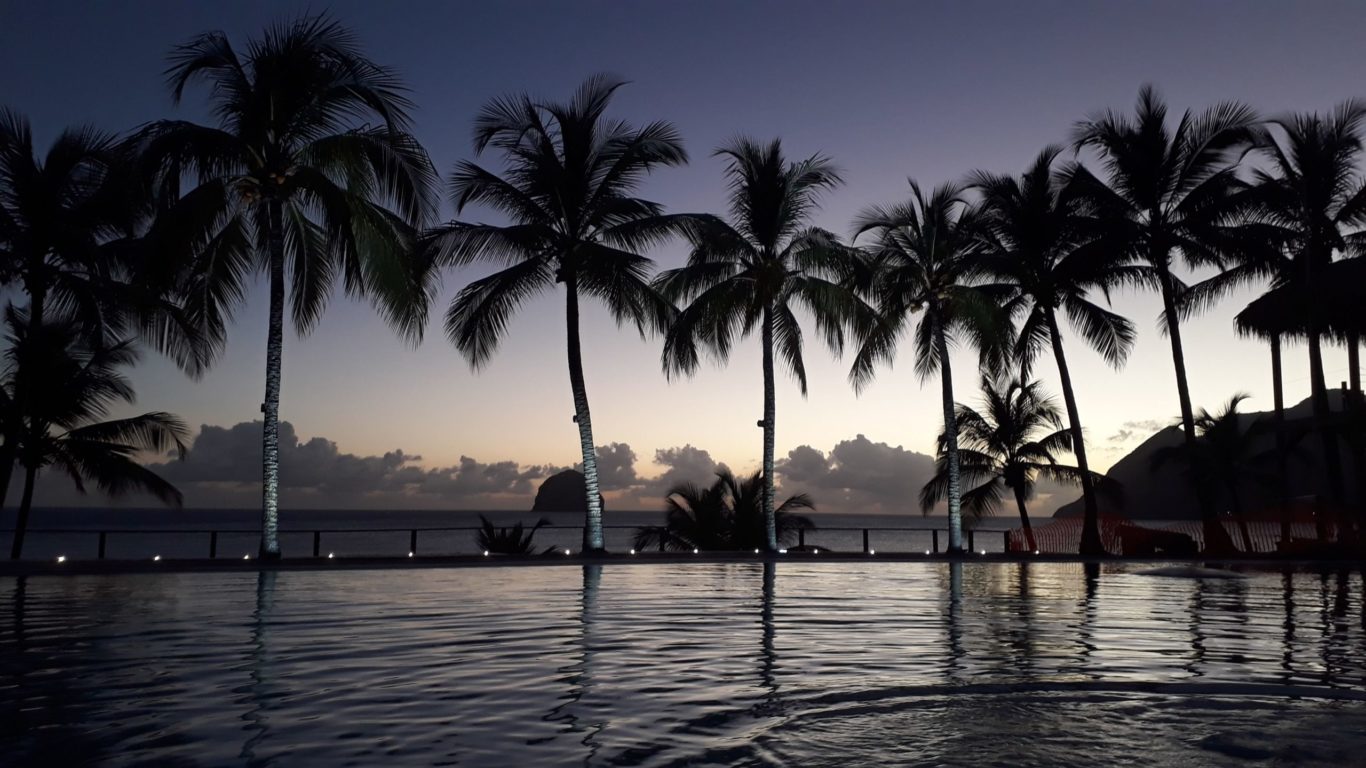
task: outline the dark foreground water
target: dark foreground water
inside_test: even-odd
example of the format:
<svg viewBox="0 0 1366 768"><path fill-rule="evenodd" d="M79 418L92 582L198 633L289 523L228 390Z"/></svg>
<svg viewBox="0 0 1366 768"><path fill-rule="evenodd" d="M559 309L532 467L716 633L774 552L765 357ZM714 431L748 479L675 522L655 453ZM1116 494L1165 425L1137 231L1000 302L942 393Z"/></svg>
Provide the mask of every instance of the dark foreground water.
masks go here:
<svg viewBox="0 0 1366 768"><path fill-rule="evenodd" d="M1260 572L1236 581L1138 575L1135 565L1094 570L1063 564L751 564L560 566L428 570L0 578L0 765L290 766L557 765L1349 766L1366 764L1366 619L1361 572Z"/></svg>

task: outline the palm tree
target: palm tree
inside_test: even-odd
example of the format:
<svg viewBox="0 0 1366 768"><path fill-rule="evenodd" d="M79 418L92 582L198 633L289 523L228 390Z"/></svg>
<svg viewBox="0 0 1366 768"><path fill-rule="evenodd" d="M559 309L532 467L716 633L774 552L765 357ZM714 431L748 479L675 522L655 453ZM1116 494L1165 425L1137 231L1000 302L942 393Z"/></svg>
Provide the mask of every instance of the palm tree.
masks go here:
<svg viewBox="0 0 1366 768"><path fill-rule="evenodd" d="M1080 484L1080 469L1058 463L1057 454L1072 450L1072 433L1065 427L1056 403L1042 391L1040 382L1014 379L1002 385L985 373L981 381L984 409L980 411L959 403L956 412L957 431L960 438L961 475L970 484L978 484L963 495L967 508L976 519L992 514L1001 505L1003 493L1008 489L1014 496L1029 549L1033 552L1037 547L1026 505L1040 477L1067 484ZM923 488L920 497L922 509L928 511L946 498L952 482L952 473L947 457L947 435L941 435L936 475ZM1107 478L1093 473L1090 481L1102 491L1114 483Z"/></svg>
<svg viewBox="0 0 1366 768"><path fill-rule="evenodd" d="M24 483L11 549L11 560L21 558L38 472L50 466L66 474L83 494L88 482L112 497L136 490L149 493L165 503L180 506L182 498L178 490L136 461L139 452L163 453L173 448L183 458L188 430L179 418L167 413L153 412L123 419L100 421L115 403L133 403L133 391L119 369L133 364L138 357L131 343L92 344L78 323L68 318L50 318L43 326L31 326L29 315L10 306L5 316L8 324L6 363L0 385L0 403L13 404L18 381L33 383L17 446L18 463L24 468Z"/></svg>
<svg viewBox="0 0 1366 768"><path fill-rule="evenodd" d="M451 183L457 213L473 202L485 204L511 220L505 225L453 222L427 235L427 249L433 263L458 266L487 260L507 267L469 284L454 298L446 317L446 334L475 369L485 366L503 337L510 317L524 302L562 282L565 289L568 365L581 449L587 506L584 551L601 552L604 547L596 454L580 345L579 302L582 294L603 301L618 322L632 322L641 334L666 328L674 310L649 284L652 261L638 252L671 236L682 226L682 219L664 215L659 204L634 196L642 179L655 168L682 165L688 160L677 131L668 122L654 122L640 128L606 118L606 110L623 81L600 75L583 83L568 103L539 101L523 94L488 102L476 120L474 145L477 152L493 147L505 157L502 176L470 161L459 163Z"/></svg>
<svg viewBox="0 0 1366 768"><path fill-rule="evenodd" d="M296 329L303 334L315 326L338 279L349 295L370 295L386 318L410 339L419 339L426 319L426 292L412 258L413 232L435 211L430 191L436 175L425 152L407 129L410 104L396 75L364 57L350 32L324 16L313 16L270 28L239 55L222 32L207 32L172 50L167 80L177 103L188 85L208 83L217 126L167 120L152 124L141 134L140 148L164 209L153 229L157 242L170 253L185 296L186 310L207 339L221 340L232 308L243 301L250 275L259 269L268 275L269 309L263 425L263 503L261 556L279 558L278 521L279 467L278 427L286 285ZM180 193L184 178L194 179L194 189Z"/></svg>
<svg viewBox="0 0 1366 768"><path fill-rule="evenodd" d="M763 548L767 541L767 527L763 507L766 484L760 472L738 480L728 469L721 469L711 487L702 488L688 481L670 487L666 499L666 524L663 528L651 527L638 529L634 542L635 549L646 549L660 546L670 551L743 551ZM812 530L816 526L810 519L795 512L804 509L815 510L814 502L805 494L798 494L788 498L773 510L778 541L785 545L796 538L800 530Z"/></svg>
<svg viewBox="0 0 1366 768"><path fill-rule="evenodd" d="M802 350L802 332L794 309L800 305L809 312L826 343L838 353L843 349L846 327L863 332L871 323L871 311L850 286L858 265L855 256L830 233L808 224L821 194L840 184L839 175L829 160L819 154L794 162L784 158L780 139L763 145L749 138L739 138L715 151L727 160L730 223L714 217L693 217L689 231L692 248L686 267L663 272L655 282L669 299L691 302L680 311L667 336L662 358L666 375L691 374L698 367L700 350L705 347L719 360L725 362L736 339L760 330L764 382L763 453L765 547L771 551L778 548L774 503L775 390L774 351L780 355L805 396L807 389Z"/></svg>
<svg viewBox="0 0 1366 768"><path fill-rule="evenodd" d="M1127 256L1096 246L1096 239L1081 215L1085 210L1068 184L1071 168L1054 169L1054 162L1061 149L1052 146L1043 151L1020 178L977 172L972 177L972 186L980 192L991 241L982 266L1002 280L1000 287L1011 294L1004 308L1012 317L1023 315L1014 347L1026 376L1035 358L1049 345L1057 365L1083 493L1084 517L1080 552L1084 555L1103 554L1096 490L1089 467L1081 421L1064 352L1058 313L1064 313L1076 331L1114 367L1121 365L1132 346L1136 332L1128 320L1092 302L1090 292L1097 289L1107 296L1110 289L1125 284L1141 284L1148 278L1142 268L1127 264Z"/></svg>
<svg viewBox="0 0 1366 768"><path fill-rule="evenodd" d="M1163 301L1162 325L1171 345L1185 443L1194 446L1196 431L1187 378L1178 307L1187 287L1173 271L1181 258L1191 269L1224 264L1246 252L1249 230L1242 217L1243 187L1236 174L1237 164L1248 145L1257 117L1251 109L1235 102L1222 102L1198 116L1186 111L1172 131L1167 126L1167 107L1150 84L1141 89L1133 119L1110 112L1094 116L1076 126L1075 145L1096 148L1108 174L1107 185L1081 165L1073 166L1074 190L1089 204L1100 225L1104 244L1148 267ZM1217 517L1211 499L1198 490L1207 545L1227 549L1232 544Z"/></svg>
<svg viewBox="0 0 1366 768"><path fill-rule="evenodd" d="M881 320L863 342L850 374L857 389L871 380L877 360L894 358L898 340L912 323L913 314L924 312L914 330L916 371L922 380L939 371L941 380L944 418L950 553L963 552L958 441L949 350L965 335L987 356L1000 347L995 338L1000 328L993 301L970 283L978 274L978 259L984 243L979 212L965 202L957 185L942 185L927 198L911 179L912 199L890 208L877 206L864 210L856 220L854 240L864 233L873 233L873 244L867 247L873 266L874 283L871 289Z"/></svg>
<svg viewBox="0 0 1366 768"><path fill-rule="evenodd" d="M137 332L194 376L203 371L205 349L197 344L176 310L142 274L144 249L138 234L147 209L125 147L116 137L87 127L64 130L43 154L36 153L30 125L22 115L0 107L0 286L27 296L26 325L37 332L54 312L69 314L94 343ZM8 420L0 424L0 505L5 501L18 448L20 425L27 419L32 390L43 382L26 383L21 366L16 372L11 399L6 405Z"/></svg>
<svg viewBox="0 0 1366 768"><path fill-rule="evenodd" d="M1227 495L1233 516L1239 526L1245 552L1253 552L1254 548L1245 516L1239 485L1248 477L1260 478L1265 474L1256 467L1261 457L1252 453L1261 431L1258 422L1243 430L1239 405L1250 396L1238 392L1230 398L1219 413L1212 413L1202 408L1195 421L1198 435L1196 443L1162 447L1152 457L1152 468L1156 469L1175 459L1187 464L1192 482L1221 488ZM1206 549L1211 547L1207 538Z"/></svg>
<svg viewBox="0 0 1366 768"><path fill-rule="evenodd" d="M1330 308L1311 298L1329 292L1329 273L1335 253L1356 256L1366 252L1366 235L1358 231L1366 221L1366 188L1355 168L1363 150L1361 131L1366 115L1366 104L1349 100L1329 115L1313 113L1277 117L1256 135L1256 147L1272 169L1255 171L1253 195L1259 216L1282 232L1291 261L1281 263L1283 269L1272 274L1273 287L1295 286L1287 289L1306 298L1294 303L1303 308L1303 316L1286 322L1302 326L1308 344L1312 406L1315 426L1322 438L1329 492L1339 506L1346 498L1338 439L1333 433L1321 349L1322 337L1330 331Z"/></svg>

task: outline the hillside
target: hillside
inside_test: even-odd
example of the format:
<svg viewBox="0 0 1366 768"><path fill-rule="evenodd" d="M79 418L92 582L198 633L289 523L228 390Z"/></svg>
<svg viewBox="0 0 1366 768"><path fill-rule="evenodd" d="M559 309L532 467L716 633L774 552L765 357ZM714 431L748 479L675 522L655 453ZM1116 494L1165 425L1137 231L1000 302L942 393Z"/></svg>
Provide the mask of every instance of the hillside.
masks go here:
<svg viewBox="0 0 1366 768"><path fill-rule="evenodd" d="M1101 514L1117 514L1134 519L1163 520L1194 520L1200 517L1198 505L1179 463L1170 463L1155 472L1150 469L1153 456L1161 447L1179 445L1182 440L1180 427L1170 426L1154 434L1113 465L1106 475L1122 484L1124 491L1122 505L1100 499ZM1325 495L1326 489L1321 463L1322 450L1318 438L1310 436L1300 440L1294 448L1289 468L1289 493L1291 497ZM1278 505L1271 488L1263 483L1245 481L1239 489L1250 517L1260 512L1271 513ZM1288 429L1306 428L1312 411L1307 399L1286 411ZM1354 494L1357 487L1356 468L1344 443L1343 460L1349 494ZM1082 515L1082 504L1078 493L1074 500L1059 507L1053 517L1069 517ZM1256 450L1270 452L1274 447L1274 436L1269 432L1256 444ZM1251 412L1243 416L1244 428L1260 418L1272 419L1271 412ZM1342 404L1341 394L1335 391L1330 393L1332 407L1336 412ZM1227 500L1221 497L1218 502L1220 510L1227 510Z"/></svg>

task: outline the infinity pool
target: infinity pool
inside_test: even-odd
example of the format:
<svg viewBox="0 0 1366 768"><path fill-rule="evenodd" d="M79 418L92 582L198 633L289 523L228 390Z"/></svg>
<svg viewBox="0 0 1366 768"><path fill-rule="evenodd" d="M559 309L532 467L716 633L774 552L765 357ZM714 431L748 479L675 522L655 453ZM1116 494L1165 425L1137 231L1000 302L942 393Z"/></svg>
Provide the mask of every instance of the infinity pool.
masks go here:
<svg viewBox="0 0 1366 768"><path fill-rule="evenodd" d="M1059 564L748 564L560 566L419 570L0 578L0 763L9 766L138 766L923 765L1337 766L1366 764L1366 610L1361 572L1251 572L1243 579L1198 580L1140 575L1138 566L1105 567Z"/></svg>

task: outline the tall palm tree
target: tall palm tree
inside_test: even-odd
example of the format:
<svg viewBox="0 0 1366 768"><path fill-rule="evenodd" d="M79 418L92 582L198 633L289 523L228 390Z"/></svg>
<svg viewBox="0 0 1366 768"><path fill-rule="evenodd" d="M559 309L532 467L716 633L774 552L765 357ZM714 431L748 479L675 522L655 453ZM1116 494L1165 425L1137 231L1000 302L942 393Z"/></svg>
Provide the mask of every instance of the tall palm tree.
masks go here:
<svg viewBox="0 0 1366 768"><path fill-rule="evenodd" d="M33 383L22 428L17 437L17 460L24 470L24 483L11 549L11 560L21 558L38 472L49 466L66 474L83 494L88 482L113 497L134 490L149 493L163 502L179 506L182 494L163 479L137 462L139 452L165 452L172 448L183 457L188 430L178 417L157 411L123 419L101 421L115 403L132 403L134 398L130 384L118 369L134 364L138 355L129 341L110 344L91 343L79 324L68 318L50 316L43 326L32 326L29 314L10 307L5 314L8 325L6 364L0 382L0 403L13 404L18 381Z"/></svg>
<svg viewBox="0 0 1366 768"><path fill-rule="evenodd" d="M1197 437L1189 390L1178 309L1187 286L1173 271L1182 262L1192 268L1224 264L1248 251L1248 228L1242 214L1245 201L1236 166L1247 146L1258 118L1249 107L1232 101L1218 104L1198 116L1187 110L1172 129L1168 129L1166 105L1151 85L1142 86L1133 119L1109 111L1092 117L1076 126L1075 145L1097 150L1107 173L1107 182L1102 182L1082 165L1073 166L1074 190L1089 203L1100 225L1105 245L1149 267L1163 302L1162 326L1171 345L1185 444L1193 446ZM1197 491L1208 547L1230 549L1232 543L1217 517L1211 499L1202 491Z"/></svg>
<svg viewBox="0 0 1366 768"><path fill-rule="evenodd" d="M1233 516L1239 527L1245 552L1255 551L1245 516L1240 484L1248 478L1260 479L1266 474L1259 469L1262 456L1254 451L1261 432L1258 422L1245 429L1242 424L1243 416L1239 411L1240 404L1250 396L1236 392L1217 414L1202 408L1196 418L1197 440L1194 444L1163 447L1153 454L1152 467L1156 469L1174 460L1186 463L1193 483L1216 487L1226 494ZM1206 550L1211 547L1207 539Z"/></svg>
<svg viewBox="0 0 1366 768"><path fill-rule="evenodd" d="M923 313L923 318L914 326L915 368L922 380L938 371L941 379L946 461L950 553L963 552L958 440L949 350L965 337L987 356L1002 346L996 341L1001 329L994 302L971 282L979 275L978 262L984 243L979 212L964 200L960 186L950 184L937 187L927 198L913 179L911 200L889 208L877 206L864 210L856 219L854 239L871 232L874 242L865 248L871 257L873 280L871 291L881 320L862 343L850 374L857 389L871 380L877 360L893 360L899 338L912 326L914 314Z"/></svg>
<svg viewBox="0 0 1366 768"><path fill-rule="evenodd" d="M1070 372L1065 356L1058 313L1064 313L1075 331L1112 366L1121 366L1132 346L1136 334L1130 321L1096 304L1089 296L1096 290L1107 296L1111 288L1127 284L1142 284L1148 279L1144 269L1129 264L1127 255L1096 247L1096 235L1087 229L1081 202L1067 183L1073 169L1054 167L1060 148L1045 148L1020 178L979 172L971 177L972 186L980 192L991 241L982 265L1001 281L1000 287L1011 294L1004 308L1013 317L1022 317L1014 349L1027 375L1035 358L1049 346L1057 365L1083 493L1084 517L1080 553L1086 555L1105 553L1100 537L1098 505Z"/></svg>
<svg viewBox="0 0 1366 768"><path fill-rule="evenodd" d="M408 131L410 103L396 74L364 57L351 33L323 15L270 27L239 54L222 31L203 34L172 50L167 76L175 102L194 83L208 83L217 126L165 120L144 129L139 145L164 207L153 230L182 283L187 312L206 338L222 340L232 308L243 301L248 281L257 269L266 273L270 290L263 425L262 557L279 558L278 520L279 470L278 434L284 319L287 287L295 326L301 334L314 328L338 279L349 295L370 295L384 316L410 339L419 339L425 322L427 294L411 254L415 228L427 222L434 211L431 189L436 175L425 152ZM182 179L194 179L193 189L181 192Z"/></svg>
<svg viewBox="0 0 1366 768"><path fill-rule="evenodd" d="M36 153L29 121L12 110L0 108L0 286L28 297L26 326L38 330L54 312L72 317L84 334L96 343L136 333L169 356L192 376L201 372L207 361L205 348L195 343L191 329L158 287L144 277L142 229L147 207L125 146L117 137L86 127L64 130L44 153ZM17 433L28 412L31 390L42 382L29 385L16 369L11 401L7 405L8 421L0 425L0 505L7 493L19 443Z"/></svg>
<svg viewBox="0 0 1366 768"><path fill-rule="evenodd" d="M766 483L759 472L738 480L728 469L721 469L712 485L704 488L690 482L679 483L671 487L666 496L666 525L662 528L639 528L634 540L636 549L647 549L660 546L673 551L743 551L764 547L767 537L763 503ZM798 510L815 510L814 502L805 494L795 494L774 509L778 542L787 544L797 537L800 530L811 530L816 527L810 519L797 513Z"/></svg>
<svg viewBox="0 0 1366 768"><path fill-rule="evenodd" d="M1026 505L1040 477L1066 484L1080 484L1080 469L1058 463L1057 454L1073 450L1072 433L1064 424L1056 404L1043 391L1040 382L1016 379L999 383L989 374L984 374L981 381L983 411L959 403L956 412L957 431L960 437L961 473L964 480L975 485L963 495L969 512L978 518L992 514L1000 505L1006 489L1013 494L1029 549L1036 551L1037 547ZM953 477L947 459L947 435L941 435L936 475L923 488L920 497L922 509L929 510L946 498ZM1094 472L1090 481L1102 491L1114 482Z"/></svg>
<svg viewBox="0 0 1366 768"><path fill-rule="evenodd" d="M736 339L760 331L764 390L763 441L764 513L767 549L777 550L778 542L774 512L775 350L806 395L807 387L802 351L802 332L794 308L805 307L828 345L838 353L843 349L846 329L869 326L872 312L850 287L857 261L850 249L841 245L833 234L809 225L820 195L840 184L840 177L830 160L818 154L796 162L785 159L779 139L763 145L749 138L739 138L715 151L727 161L730 222L711 217L694 217L689 233L692 249L686 266L662 273L655 282L670 300L687 301L667 335L662 360L667 375L695 372L703 347L725 362Z"/></svg>
<svg viewBox="0 0 1366 768"><path fill-rule="evenodd" d="M453 300L446 317L446 334L476 370L488 362L505 332L509 318L524 302L562 282L565 291L568 367L581 448L587 503L584 551L604 550L597 461L580 345L579 302L583 294L603 301L619 323L631 321L642 334L666 328L674 310L649 284L652 261L639 252L675 234L684 220L663 214L661 205L636 196L641 180L655 168L682 165L688 160L677 131L667 122L654 122L640 128L606 117L606 110L623 81L600 75L583 83L568 103L541 101L522 94L489 101L476 120L474 145L478 153L492 147L504 157L502 175L472 162L460 162L451 183L457 213L473 202L486 205L510 219L503 225L455 222L428 233L427 250L434 264L460 266L483 260L506 265L504 269L468 284Z"/></svg>
<svg viewBox="0 0 1366 768"><path fill-rule="evenodd" d="M1292 261L1288 273L1273 275L1273 284L1295 285L1291 290L1308 298L1329 291L1329 272L1336 254L1356 256L1366 252L1366 236L1358 231L1366 222L1366 189L1356 167L1363 151L1362 129L1366 114L1366 104L1348 100L1329 115L1314 113L1288 115L1276 118L1257 134L1256 147L1272 168L1255 172L1255 199L1259 215L1283 232ZM1330 309L1311 299L1299 302L1305 314L1299 319L1308 343L1312 405L1315 427L1323 439L1324 464L1331 495L1339 506L1346 500L1338 438L1333 434L1321 349L1322 337L1329 332Z"/></svg>

